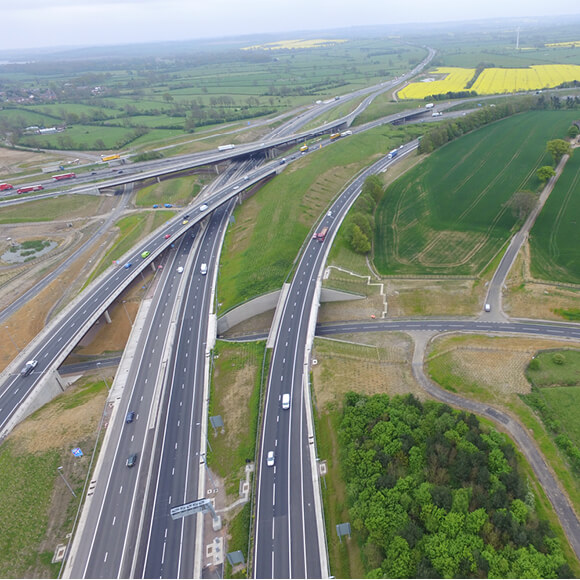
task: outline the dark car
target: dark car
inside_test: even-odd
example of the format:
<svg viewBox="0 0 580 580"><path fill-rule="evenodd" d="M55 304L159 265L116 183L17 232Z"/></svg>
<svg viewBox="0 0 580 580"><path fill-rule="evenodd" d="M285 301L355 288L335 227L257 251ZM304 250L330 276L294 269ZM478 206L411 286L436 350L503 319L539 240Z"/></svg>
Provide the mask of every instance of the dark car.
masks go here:
<svg viewBox="0 0 580 580"><path fill-rule="evenodd" d="M135 412L133 411L129 411L127 414L126 419L126 423L128 424L133 422L135 418Z"/></svg>
<svg viewBox="0 0 580 580"><path fill-rule="evenodd" d="M131 468L132 467L136 464L137 460L137 453L132 453L127 459L126 463L127 467Z"/></svg>

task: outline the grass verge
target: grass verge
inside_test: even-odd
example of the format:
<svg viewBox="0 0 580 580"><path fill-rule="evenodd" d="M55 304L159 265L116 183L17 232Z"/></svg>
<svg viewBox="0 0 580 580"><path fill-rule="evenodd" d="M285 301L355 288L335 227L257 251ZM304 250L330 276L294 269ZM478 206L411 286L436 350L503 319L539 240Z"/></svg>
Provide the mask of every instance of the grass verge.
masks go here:
<svg viewBox="0 0 580 580"><path fill-rule="evenodd" d="M119 231L116 242L106 253L87 281L86 285L96 278L108 268L114 260L118 260L136 244L141 239L164 223L174 215L174 212L161 210L158 212L145 212L132 215L123 218L115 224ZM119 264L122 268L125 264Z"/></svg>
<svg viewBox="0 0 580 580"><path fill-rule="evenodd" d="M107 393L104 383L87 380L81 384L72 387L17 426L0 448L0 523L2 531L0 535L0 577L7 578L57 577L61 564L50 564L57 544L66 544L80 499L93 448L96 444L97 431ZM64 476L76 494L76 499L65 485L57 469L60 465ZM82 458L73 457L70 450L78 445L85 452Z"/></svg>
<svg viewBox="0 0 580 580"><path fill-rule="evenodd" d="M64 195L58 197L39 200L16 205L3 207L0 211L0 222L5 224L12 223L41 222L47 222L57 220L68 220L79 217L93 216L98 213L98 209L102 201L98 196L86 195Z"/></svg>

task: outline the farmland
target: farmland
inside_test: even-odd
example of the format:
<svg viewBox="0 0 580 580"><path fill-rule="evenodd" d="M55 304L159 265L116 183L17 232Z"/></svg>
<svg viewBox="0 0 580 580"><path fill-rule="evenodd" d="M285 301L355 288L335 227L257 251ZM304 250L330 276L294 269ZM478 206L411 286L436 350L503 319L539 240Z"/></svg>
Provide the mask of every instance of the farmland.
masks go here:
<svg viewBox="0 0 580 580"><path fill-rule="evenodd" d="M448 67L437 68L427 77L420 81L411 84L399 91L398 96L403 99L423 99L433 95L470 90L474 91L479 95L486 95L501 94L557 87L561 84L580 80L580 66L565 64L544 65L532 66L525 68L501 68L493 67L485 68L470 88L468 83L476 74L476 69Z"/></svg>
<svg viewBox="0 0 580 580"><path fill-rule="evenodd" d="M202 52L198 46L173 57L166 62L152 55L135 58L129 51L78 63L14 63L2 69L6 96L0 111L0 134L10 134L19 145L66 150L110 150L146 148L153 142L180 139L203 128L267 117L295 107L307 105L397 76L425 57L425 49L387 38L295 40L257 46L249 41L207 46ZM63 127L62 133L38 135L28 127Z"/></svg>
<svg viewBox="0 0 580 580"><path fill-rule="evenodd" d="M545 142L564 134L577 113L550 111L521 114L473 132L445 146L388 188L377 210L374 248L376 269L384 275L477 275L501 248L516 223L515 218L505 205L514 193L521 191L536 191L540 184L535 174L538 167L552 162L545 152Z"/></svg>
<svg viewBox="0 0 580 580"><path fill-rule="evenodd" d="M580 160L577 154L569 159L563 172L530 233L531 272L534 277L552 281L580 283L580 229L578 225L578 216L580 216Z"/></svg>

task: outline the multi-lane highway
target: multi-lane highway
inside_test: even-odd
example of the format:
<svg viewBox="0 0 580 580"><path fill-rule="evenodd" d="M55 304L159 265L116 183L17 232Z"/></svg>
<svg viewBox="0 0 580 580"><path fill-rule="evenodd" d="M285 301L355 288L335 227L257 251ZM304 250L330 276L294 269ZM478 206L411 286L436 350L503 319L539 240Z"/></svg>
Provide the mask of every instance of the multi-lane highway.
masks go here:
<svg viewBox="0 0 580 580"><path fill-rule="evenodd" d="M175 520L170 517L170 508L204 497L206 434L204 416L208 394L207 357L211 345L207 344L209 315L211 307L212 283L219 249L233 204L229 202L215 211L193 260L187 290L179 318L175 351L168 387L168 406L163 418L159 449L151 471L153 475L141 524L144 548L138 559L135 576L147 578L199 578L201 568L200 553L195 550L199 529L197 515ZM201 268L203 264L207 264L207 270Z"/></svg>
<svg viewBox="0 0 580 580"><path fill-rule="evenodd" d="M308 342L313 333L318 297L318 279L323 269L327 253L338 226L358 196L366 178L387 168L395 160L384 158L359 174L338 198L318 225L318 231L328 227L326 239L322 242L317 239L310 240L299 263L284 302L271 360L258 462L259 466L257 488L254 563L254 576L258 578L314 578L327 577L329 573L316 461L315 440L308 389ZM417 141L399 149L399 159L417 148ZM284 393L290 394L291 403L289 411L281 408L281 398ZM272 451L274 455L274 465L268 465L267 455Z"/></svg>
<svg viewBox="0 0 580 580"><path fill-rule="evenodd" d="M191 236L186 236L169 258L158 280L158 289L132 360L120 377L116 377L114 411L107 435L112 452L102 456L93 481L81 528L69 562L72 577L109 578L129 576L138 528L133 524L143 504L144 490L136 485L149 466L154 432L159 422L167 358L166 344L171 340L170 332L175 321L171 315L185 279L176 269L182 267L194 241ZM137 454L135 466L127 467L127 459L133 454ZM131 423L125 423L128 412L136 413Z"/></svg>

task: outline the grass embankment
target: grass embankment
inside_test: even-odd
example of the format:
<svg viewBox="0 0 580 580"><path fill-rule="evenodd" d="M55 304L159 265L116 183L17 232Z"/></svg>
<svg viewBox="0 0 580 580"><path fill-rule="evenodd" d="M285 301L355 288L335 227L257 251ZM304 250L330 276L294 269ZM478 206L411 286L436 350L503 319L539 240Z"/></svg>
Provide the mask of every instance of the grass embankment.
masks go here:
<svg viewBox="0 0 580 580"><path fill-rule="evenodd" d="M516 219L505 205L514 193L527 190L537 191L540 186L535 170L551 161L544 150L546 141L565 134L576 112L536 111L515 116L479 129L444 146L388 188L377 210L374 250L375 266L380 273L387 275L473 275L479 273L502 247L516 224Z"/></svg>
<svg viewBox="0 0 580 580"><path fill-rule="evenodd" d="M565 167L530 233L530 250L531 258L530 269L533 276L539 279L580 284L580 228L577 220L580 213L580 157L577 151L567 162Z"/></svg>
<svg viewBox="0 0 580 580"><path fill-rule="evenodd" d="M81 496L107 393L104 382L89 382L73 387L20 424L0 447L0 524L2 531L0 535L0 577L11 578L57 577L60 565L51 562L57 544L66 544L69 540L65 537L71 530ZM56 470L60 465L64 476L78 497L73 497ZM82 458L74 458L70 449L79 445L85 454Z"/></svg>
<svg viewBox="0 0 580 580"><path fill-rule="evenodd" d="M422 128L409 126L402 129L384 127L340 140L320 151L314 151L289 166L281 173L235 211L235 224L229 227L220 266L219 297L223 311L254 297L279 288L292 269L296 256L314 224L351 177L364 167L386 153L395 146L406 141L419 133Z"/></svg>
<svg viewBox="0 0 580 580"><path fill-rule="evenodd" d="M164 180L159 183L155 183L139 190L136 195L134 204L139 207L150 207L155 204L161 205L168 203L180 206L185 206L191 202L199 193L203 184L204 180L198 176L190 176Z"/></svg>
<svg viewBox="0 0 580 580"><path fill-rule="evenodd" d="M93 216L96 214L102 200L98 196L84 195L64 195L54 198L48 198L36 201L31 201L24 204L3 207L0 211L0 222L5 224L12 223L41 222L46 222L58 220L65 221L80 217Z"/></svg>
<svg viewBox="0 0 580 580"><path fill-rule="evenodd" d="M434 342L427 358L427 369L432 379L444 388L463 396L500 407L516 416L527 429L564 488L576 511L580 513L580 480L571 471L568 463L540 419L538 413L525 404L520 396L530 393L531 387L526 377L526 369L533 356L540 350L567 347L571 344L541 339L511 338L472 336L442 337ZM564 543L565 537L559 525L555 514L535 478L533 478L536 490L545 506L546 516ZM558 406L553 412L562 414L561 422L566 431L577 429L578 419ZM551 396L551 389L541 389L549 404L573 405L575 398L562 401L557 395ZM580 567L566 541L567 552L566 556L577 576Z"/></svg>
<svg viewBox="0 0 580 580"><path fill-rule="evenodd" d="M119 230L119 234L115 243L107 252L89 278L87 284L97 277L109 267L114 260L118 260L136 244L141 239L156 229L173 216L175 212L160 210L156 212L148 212L131 215L121 219L115 225ZM119 268L125 265L120 263Z"/></svg>
<svg viewBox="0 0 580 580"><path fill-rule="evenodd" d="M239 498L239 481L245 479L245 466L248 461L254 462L258 424L263 363L265 352L265 342L247 343L236 344L218 341L214 350L214 367L212 379L209 416L221 415L225 428L216 432L209 426L208 466L223 480L222 486L226 492L226 501L228 506ZM228 532L227 552L241 550L247 562L249 557L249 534L251 522L251 506L248 502L241 508L237 508L223 516ZM245 577L242 571L232 575L231 565L226 564L226 577ZM267 374L267 364L263 370ZM253 476L250 481L251 487Z"/></svg>

